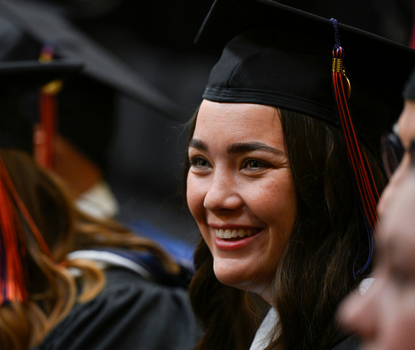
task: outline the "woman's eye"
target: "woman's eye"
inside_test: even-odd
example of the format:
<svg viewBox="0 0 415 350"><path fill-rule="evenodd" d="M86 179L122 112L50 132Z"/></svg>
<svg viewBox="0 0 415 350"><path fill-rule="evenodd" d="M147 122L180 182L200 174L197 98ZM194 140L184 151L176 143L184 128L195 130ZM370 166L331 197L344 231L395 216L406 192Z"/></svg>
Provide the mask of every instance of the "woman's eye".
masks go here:
<svg viewBox="0 0 415 350"><path fill-rule="evenodd" d="M208 161L205 158L201 157L195 157L190 159L190 163L192 167L200 168L204 168L209 166L210 165Z"/></svg>
<svg viewBox="0 0 415 350"><path fill-rule="evenodd" d="M270 166L269 164L255 159L249 159L245 161L242 167L243 168L245 168L249 170L258 170L266 168L269 168Z"/></svg>

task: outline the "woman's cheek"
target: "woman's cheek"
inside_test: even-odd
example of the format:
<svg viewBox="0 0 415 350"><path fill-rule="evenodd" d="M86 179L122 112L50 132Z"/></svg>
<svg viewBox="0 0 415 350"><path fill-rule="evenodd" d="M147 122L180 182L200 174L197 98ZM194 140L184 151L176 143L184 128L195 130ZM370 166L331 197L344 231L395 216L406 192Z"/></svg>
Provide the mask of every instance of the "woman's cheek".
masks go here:
<svg viewBox="0 0 415 350"><path fill-rule="evenodd" d="M187 187L186 194L188 206L191 213L199 225L199 219L200 221L203 214L203 208L204 210L203 203L204 199L202 183L195 175L189 172L187 179Z"/></svg>

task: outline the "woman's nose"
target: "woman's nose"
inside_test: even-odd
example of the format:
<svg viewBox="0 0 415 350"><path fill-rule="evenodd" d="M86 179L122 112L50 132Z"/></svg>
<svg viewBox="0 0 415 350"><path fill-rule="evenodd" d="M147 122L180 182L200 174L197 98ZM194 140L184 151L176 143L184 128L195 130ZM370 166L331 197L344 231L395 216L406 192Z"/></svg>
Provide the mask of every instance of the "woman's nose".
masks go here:
<svg viewBox="0 0 415 350"><path fill-rule="evenodd" d="M213 177L209 188L206 193L204 200L204 207L209 210L213 212L222 211L230 211L239 209L243 205L243 200L238 190L239 186L237 181L232 174L228 174L223 172L217 172Z"/></svg>

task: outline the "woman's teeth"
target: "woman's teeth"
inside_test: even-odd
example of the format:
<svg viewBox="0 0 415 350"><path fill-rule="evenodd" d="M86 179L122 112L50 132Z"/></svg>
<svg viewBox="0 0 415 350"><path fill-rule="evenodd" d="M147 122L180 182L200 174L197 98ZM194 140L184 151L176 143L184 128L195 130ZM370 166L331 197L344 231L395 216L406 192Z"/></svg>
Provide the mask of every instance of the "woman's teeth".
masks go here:
<svg viewBox="0 0 415 350"><path fill-rule="evenodd" d="M245 230L241 229L237 230L228 229L222 230L224 229L214 229L217 238L223 239L242 238L246 236L251 236L257 233L258 233L258 229L251 229Z"/></svg>

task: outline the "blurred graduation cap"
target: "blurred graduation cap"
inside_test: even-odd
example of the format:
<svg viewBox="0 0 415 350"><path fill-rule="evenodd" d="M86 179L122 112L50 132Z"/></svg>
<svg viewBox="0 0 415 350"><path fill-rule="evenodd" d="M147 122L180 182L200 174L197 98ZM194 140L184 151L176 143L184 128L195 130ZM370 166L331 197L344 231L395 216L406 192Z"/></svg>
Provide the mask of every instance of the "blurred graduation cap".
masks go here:
<svg viewBox="0 0 415 350"><path fill-rule="evenodd" d="M48 5L31 1L11 0L0 0L0 15L14 27L30 36L40 44L53 46L55 58L70 58L77 59L83 62L85 66L82 75L64 83L64 87L58 96L59 114L59 133L72 143L98 165L104 169L106 165L106 151L114 131L116 108L115 100L116 92L133 99L174 120L179 116L180 108L172 101L143 80L134 70L130 68L114 55L98 45L71 25L61 14ZM20 45L22 54L26 60L28 55L32 58L34 50L29 50L27 45ZM36 55L40 54L41 49L37 48Z"/></svg>
<svg viewBox="0 0 415 350"><path fill-rule="evenodd" d="M151 107L168 116L173 117L180 111L178 106L157 90L121 61L117 57L95 43L71 25L65 18L48 6L37 4L31 1L13 0L0 0L0 12L21 28L29 33L41 42L55 45L57 55L63 58L73 58L84 62L85 66L83 74L106 85Z"/></svg>
<svg viewBox="0 0 415 350"><path fill-rule="evenodd" d="M0 147L18 149L32 152L33 144L33 120L28 119L21 110L21 103L20 99L32 91L37 90L45 84L56 79L66 79L80 72L82 68L82 64L73 60L57 60L49 64L43 64L36 61L18 61L0 62Z"/></svg>
<svg viewBox="0 0 415 350"><path fill-rule="evenodd" d="M81 70L81 64L75 62L58 60L48 65L33 61L20 61L0 62L0 148L17 149L32 152L33 122L25 117L20 108L21 104L20 98L31 91L39 88L51 80L67 78ZM27 270L22 262L25 252L25 237L22 223L24 219L33 232L34 236L46 254L51 255L49 250L42 237L37 230L33 230L33 221L23 203L20 199L1 156L0 157L0 254L1 258L0 271L0 306L14 301L23 302L27 300L28 296L26 281Z"/></svg>
<svg viewBox="0 0 415 350"><path fill-rule="evenodd" d="M196 40L199 45L215 50L223 50L221 57L211 72L203 98L211 101L234 103L254 103L278 107L309 115L341 128L351 169L354 176L355 193L360 205L358 206L366 223L369 245L372 246L373 234L377 219L376 207L379 195L369 164L359 138L380 158L380 136L390 129L399 116L403 106L401 91L415 63L415 51L406 47L370 33L339 23L334 19L327 19L268 0L216 0L204 22ZM366 264L360 271L365 271L371 260L371 252Z"/></svg>

